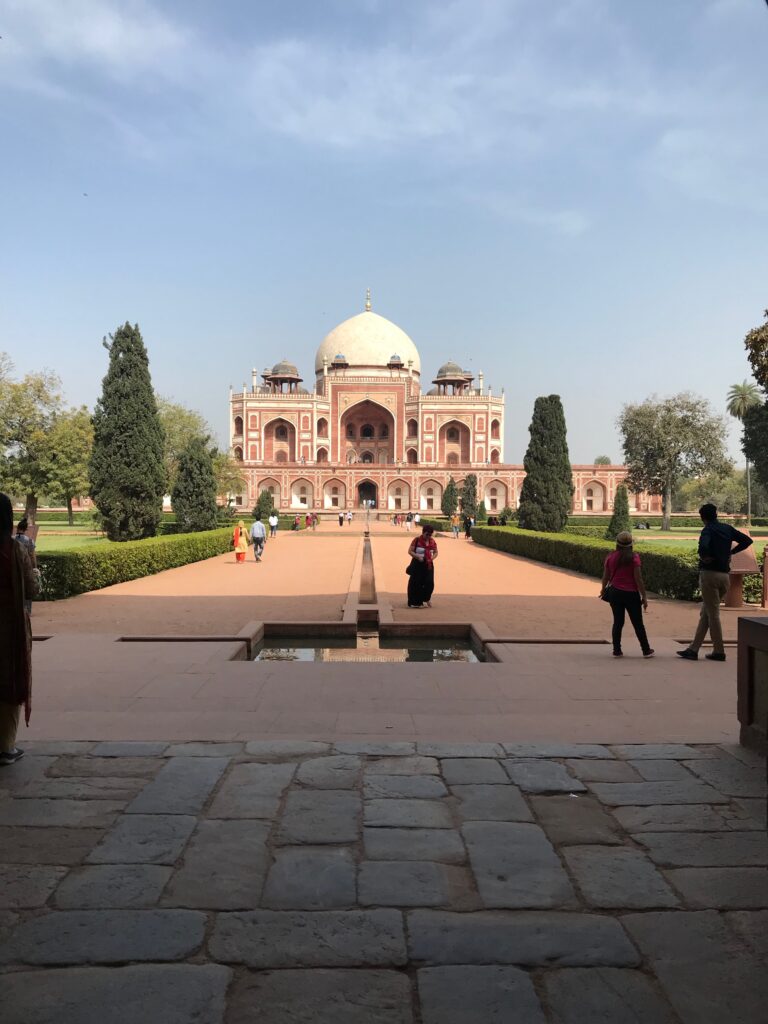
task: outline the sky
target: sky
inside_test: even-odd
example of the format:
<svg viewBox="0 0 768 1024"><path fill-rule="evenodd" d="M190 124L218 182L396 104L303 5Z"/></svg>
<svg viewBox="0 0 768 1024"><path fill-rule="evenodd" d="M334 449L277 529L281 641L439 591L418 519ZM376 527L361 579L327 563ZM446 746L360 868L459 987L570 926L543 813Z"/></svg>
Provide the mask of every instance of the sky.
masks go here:
<svg viewBox="0 0 768 1024"><path fill-rule="evenodd" d="M589 463L599 454L622 458L616 420L623 404L690 389L724 412L726 389L750 376L742 339L768 306L768 130L768 5L762 0L433 0L0 0L0 343L21 373L46 367L59 372L69 403L94 405L107 365L101 338L127 320L140 323L157 391L204 414L221 442L227 442L228 388L250 380L250 371L289 357L312 386L315 349L329 329L361 309L370 286L374 310L404 328L420 350L425 391L439 364L454 358L506 394L506 460L522 461L535 396L558 392L564 401L572 461ZM732 426L731 448L738 457L738 430Z"/></svg>

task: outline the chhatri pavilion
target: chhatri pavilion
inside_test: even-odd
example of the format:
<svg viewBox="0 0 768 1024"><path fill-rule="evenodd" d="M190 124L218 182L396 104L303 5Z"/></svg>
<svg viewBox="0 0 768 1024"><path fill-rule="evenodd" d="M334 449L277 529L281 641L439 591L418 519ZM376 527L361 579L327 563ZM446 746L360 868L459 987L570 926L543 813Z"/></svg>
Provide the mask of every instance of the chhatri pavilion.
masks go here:
<svg viewBox="0 0 768 1024"><path fill-rule="evenodd" d="M297 366L285 358L260 373L254 368L250 388L230 392L230 451L242 464L248 492L235 497L238 507L251 508L263 489L272 492L276 506L284 510L328 512L369 507L381 511L440 511L442 492L452 475L459 487L469 472L478 478L478 500L483 500L489 513L516 507L525 475L523 467L504 462L504 393L494 394L481 372L476 376L450 359L438 368L427 389L423 389L421 358L413 340L397 325L373 311L368 291L364 311L342 322L327 334L316 351L313 387L307 388ZM573 465L574 513L611 511L616 488L625 478L625 468L617 465ZM642 494L631 496L629 505L638 513L659 511L659 498Z"/></svg>

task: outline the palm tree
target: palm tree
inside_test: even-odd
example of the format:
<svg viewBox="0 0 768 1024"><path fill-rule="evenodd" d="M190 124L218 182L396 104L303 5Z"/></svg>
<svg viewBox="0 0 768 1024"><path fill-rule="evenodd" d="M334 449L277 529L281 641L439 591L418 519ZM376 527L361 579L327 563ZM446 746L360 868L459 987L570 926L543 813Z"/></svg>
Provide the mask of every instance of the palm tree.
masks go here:
<svg viewBox="0 0 768 1024"><path fill-rule="evenodd" d="M732 385L728 391L727 400L727 410L729 414L743 423L748 410L753 407L761 404L761 392L757 385L744 380L741 384ZM747 501L747 523L751 525L751 488L749 459L746 459Z"/></svg>

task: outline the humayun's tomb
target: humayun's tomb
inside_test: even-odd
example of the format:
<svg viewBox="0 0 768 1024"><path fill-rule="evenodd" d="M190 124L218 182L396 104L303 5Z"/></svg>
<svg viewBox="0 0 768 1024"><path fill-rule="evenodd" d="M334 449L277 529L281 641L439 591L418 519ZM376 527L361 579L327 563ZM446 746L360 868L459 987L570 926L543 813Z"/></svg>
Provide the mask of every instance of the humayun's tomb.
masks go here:
<svg viewBox="0 0 768 1024"><path fill-rule="evenodd" d="M248 491L235 499L238 507L252 508L262 490L271 490L276 506L285 510L332 510L371 507L380 511L440 511L443 490L452 475L460 488L466 473L478 475L478 496L490 513L517 506L525 473L522 466L504 463L504 393L494 395L481 372L476 376L451 360L439 367L429 390L422 392L420 355L413 341L400 327L372 311L369 292L363 312L344 321L327 334L316 352L314 389L305 388L297 366L284 359L260 373L254 368L250 388L230 392L230 451L242 463ZM573 465L574 513L611 511L616 488L625 478L625 468L617 465ZM660 498L640 493L629 498L633 512L659 512Z"/></svg>

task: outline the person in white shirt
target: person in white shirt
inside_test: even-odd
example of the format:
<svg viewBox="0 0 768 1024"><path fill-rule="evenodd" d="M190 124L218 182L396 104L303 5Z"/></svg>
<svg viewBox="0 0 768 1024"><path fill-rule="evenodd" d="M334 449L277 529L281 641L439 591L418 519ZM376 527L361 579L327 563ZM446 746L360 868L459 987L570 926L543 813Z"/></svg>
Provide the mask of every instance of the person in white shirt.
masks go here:
<svg viewBox="0 0 768 1024"><path fill-rule="evenodd" d="M270 538L274 538L276 535L279 523L279 519L277 514L274 510L268 517L268 522L270 530Z"/></svg>
<svg viewBox="0 0 768 1024"><path fill-rule="evenodd" d="M419 511L414 514L414 520L413 520L417 527L417 529L420 523L420 519L421 519Z"/></svg>
<svg viewBox="0 0 768 1024"><path fill-rule="evenodd" d="M260 563L267 537L265 527L258 516L250 529L250 535L253 542L255 561Z"/></svg>

